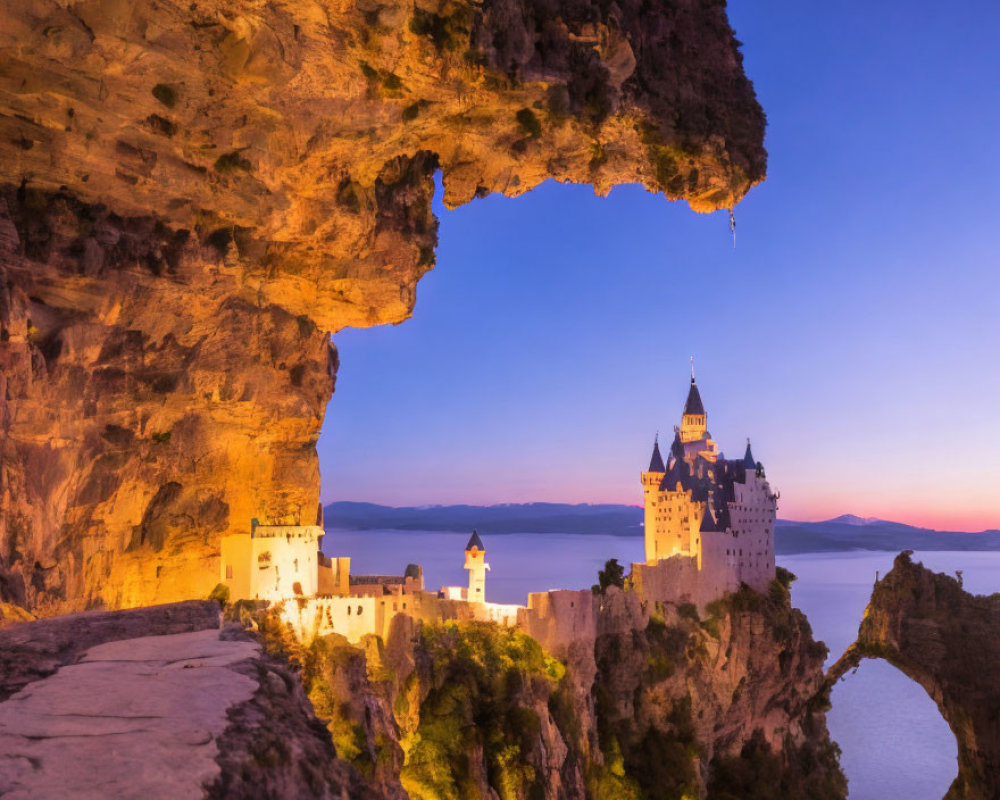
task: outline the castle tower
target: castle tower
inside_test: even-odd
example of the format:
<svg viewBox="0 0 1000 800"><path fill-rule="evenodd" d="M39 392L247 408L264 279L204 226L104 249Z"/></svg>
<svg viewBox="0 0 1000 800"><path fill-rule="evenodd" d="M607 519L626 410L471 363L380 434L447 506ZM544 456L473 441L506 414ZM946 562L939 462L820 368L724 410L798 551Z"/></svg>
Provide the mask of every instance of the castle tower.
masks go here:
<svg viewBox="0 0 1000 800"><path fill-rule="evenodd" d="M466 599L471 602L485 602L485 574L489 567L485 560L485 548L477 532L474 530L465 548L465 561L464 568L469 571L469 585Z"/></svg>
<svg viewBox="0 0 1000 800"><path fill-rule="evenodd" d="M707 438L707 415L695 379L692 368L692 374L690 388L684 408L680 430L681 441L685 443L694 442Z"/></svg>
<svg viewBox="0 0 1000 800"><path fill-rule="evenodd" d="M653 539L652 534L656 531L659 488L665 474L665 465L658 446L658 433L654 440L654 446L648 470L641 473L641 482L643 487L644 501L644 527L646 535L646 553L647 561L656 561L651 548Z"/></svg>

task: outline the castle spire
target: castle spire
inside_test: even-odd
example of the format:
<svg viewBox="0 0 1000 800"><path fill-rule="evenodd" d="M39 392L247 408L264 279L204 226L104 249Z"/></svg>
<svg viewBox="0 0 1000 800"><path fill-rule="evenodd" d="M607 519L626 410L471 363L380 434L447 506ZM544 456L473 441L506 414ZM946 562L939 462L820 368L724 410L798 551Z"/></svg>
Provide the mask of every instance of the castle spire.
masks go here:
<svg viewBox="0 0 1000 800"><path fill-rule="evenodd" d="M658 445L658 431L654 441L654 446L648 472L654 472L661 473L665 472L665 467Z"/></svg>
<svg viewBox="0 0 1000 800"><path fill-rule="evenodd" d="M752 454L751 449L750 439L748 436L746 450L743 462L744 467L748 469L756 469L756 462Z"/></svg>
<svg viewBox="0 0 1000 800"><path fill-rule="evenodd" d="M694 375L693 360L692 356L692 375L689 390L683 411L680 433L681 440L685 443L701 440L707 436L707 416Z"/></svg>
<svg viewBox="0 0 1000 800"><path fill-rule="evenodd" d="M705 416L706 414L700 394L699 390L694 378L692 379L684 409L683 414L687 416L695 415L700 416Z"/></svg>
<svg viewBox="0 0 1000 800"><path fill-rule="evenodd" d="M468 551L475 548L481 551L485 551L485 548L481 539L478 534L478 532L474 529L465 549Z"/></svg>

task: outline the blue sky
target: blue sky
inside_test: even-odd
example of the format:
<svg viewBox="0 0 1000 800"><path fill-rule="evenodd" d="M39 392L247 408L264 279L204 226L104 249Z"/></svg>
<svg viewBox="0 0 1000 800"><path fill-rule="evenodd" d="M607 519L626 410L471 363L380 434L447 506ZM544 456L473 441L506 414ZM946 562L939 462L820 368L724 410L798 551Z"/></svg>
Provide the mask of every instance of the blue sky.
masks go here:
<svg viewBox="0 0 1000 800"><path fill-rule="evenodd" d="M730 456L741 452L747 435L782 495L781 516L810 520L850 512L956 529L1000 528L1000 45L1000 4L993 2L800 3L789 0L735 0L729 8L750 76L768 116L769 177L737 207L737 248L733 250L725 214L699 215L632 185L597 199L589 187L547 183L517 200L491 196L450 212L437 203L441 224L437 268L420 282L414 318L401 325L336 334L342 366L319 445L324 500L353 499L396 504L550 501L640 503L639 477L657 428L668 436L685 400L689 355L694 355L712 434Z"/></svg>

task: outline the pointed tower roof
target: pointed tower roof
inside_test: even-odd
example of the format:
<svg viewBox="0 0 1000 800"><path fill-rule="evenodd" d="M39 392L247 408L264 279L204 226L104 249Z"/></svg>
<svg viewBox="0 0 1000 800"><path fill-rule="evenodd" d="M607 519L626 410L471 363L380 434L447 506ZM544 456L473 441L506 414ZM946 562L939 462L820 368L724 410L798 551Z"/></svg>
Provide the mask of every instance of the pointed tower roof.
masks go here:
<svg viewBox="0 0 1000 800"><path fill-rule="evenodd" d="M476 548L482 551L486 551L483 543L475 528L465 548L466 551Z"/></svg>
<svg viewBox="0 0 1000 800"><path fill-rule="evenodd" d="M658 445L658 434L654 441L654 446L648 471L661 473L665 471L665 467Z"/></svg>
<svg viewBox="0 0 1000 800"><path fill-rule="evenodd" d="M703 416L706 414L695 379L692 377L688 396L684 408L683 415L694 415Z"/></svg>
<svg viewBox="0 0 1000 800"><path fill-rule="evenodd" d="M670 453L677 461L683 461L685 454L684 447L680 437L679 429L675 426L675 436L671 446Z"/></svg>
<svg viewBox="0 0 1000 800"><path fill-rule="evenodd" d="M756 469L756 462L753 457L751 450L750 440L748 436L746 450L743 462L744 467L748 469Z"/></svg>
<svg viewBox="0 0 1000 800"><path fill-rule="evenodd" d="M677 458L671 458L659 487L661 491L676 491L677 483L681 484L682 489L686 489L690 488L690 471L687 464L683 459Z"/></svg>

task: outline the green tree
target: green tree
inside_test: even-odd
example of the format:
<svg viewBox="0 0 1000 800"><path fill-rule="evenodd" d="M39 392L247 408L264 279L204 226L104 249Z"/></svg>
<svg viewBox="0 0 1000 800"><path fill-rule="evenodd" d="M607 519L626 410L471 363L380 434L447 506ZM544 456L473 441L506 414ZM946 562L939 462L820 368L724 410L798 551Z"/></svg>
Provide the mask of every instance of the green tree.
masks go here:
<svg viewBox="0 0 1000 800"><path fill-rule="evenodd" d="M598 571L598 579L599 583L594 585L592 588L595 593L604 593L609 586L614 585L620 588L624 588L624 567L618 563L617 559L612 558L605 562L604 569Z"/></svg>

